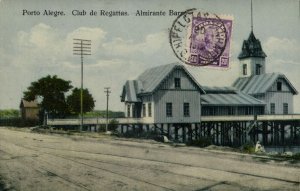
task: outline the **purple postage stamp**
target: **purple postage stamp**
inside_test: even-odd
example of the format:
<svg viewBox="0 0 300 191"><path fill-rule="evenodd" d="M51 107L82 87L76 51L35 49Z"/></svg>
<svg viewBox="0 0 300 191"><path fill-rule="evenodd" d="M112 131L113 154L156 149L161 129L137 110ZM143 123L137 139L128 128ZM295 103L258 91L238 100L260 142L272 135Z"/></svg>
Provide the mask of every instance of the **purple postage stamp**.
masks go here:
<svg viewBox="0 0 300 191"><path fill-rule="evenodd" d="M184 12L179 16L175 20L170 31L170 43L174 53L181 61L187 64L197 66L211 66L225 68L229 67L230 49L230 42L232 30L232 17L228 16L220 16L213 14L198 11L195 9L191 9Z"/></svg>

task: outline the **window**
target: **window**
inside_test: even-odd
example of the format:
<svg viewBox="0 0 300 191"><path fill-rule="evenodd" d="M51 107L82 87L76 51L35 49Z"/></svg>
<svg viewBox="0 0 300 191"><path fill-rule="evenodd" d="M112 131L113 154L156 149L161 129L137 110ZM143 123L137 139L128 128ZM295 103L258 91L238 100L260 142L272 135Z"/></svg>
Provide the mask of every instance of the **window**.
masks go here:
<svg viewBox="0 0 300 191"><path fill-rule="evenodd" d="M260 64L256 64L256 75L260 75L261 73L261 65Z"/></svg>
<svg viewBox="0 0 300 191"><path fill-rule="evenodd" d="M283 114L288 114L288 103L283 103Z"/></svg>
<svg viewBox="0 0 300 191"><path fill-rule="evenodd" d="M166 103L166 116L168 117L172 117L172 103Z"/></svg>
<svg viewBox="0 0 300 191"><path fill-rule="evenodd" d="M247 64L243 64L243 75L247 75Z"/></svg>
<svg viewBox="0 0 300 191"><path fill-rule="evenodd" d="M151 117L152 115L152 110L151 103L148 103L148 116Z"/></svg>
<svg viewBox="0 0 300 191"><path fill-rule="evenodd" d="M270 114L275 114L275 103L271 103L270 106Z"/></svg>
<svg viewBox="0 0 300 191"><path fill-rule="evenodd" d="M282 82L277 82L277 91L282 91Z"/></svg>
<svg viewBox="0 0 300 191"><path fill-rule="evenodd" d="M130 105L127 105L127 117L130 117Z"/></svg>
<svg viewBox="0 0 300 191"><path fill-rule="evenodd" d="M142 106L143 113L143 117L146 117L146 105L144 103Z"/></svg>
<svg viewBox="0 0 300 191"><path fill-rule="evenodd" d="M180 78L176 78L174 79L175 83L175 88L181 88L181 83Z"/></svg>
<svg viewBox="0 0 300 191"><path fill-rule="evenodd" d="M136 117L136 112L135 105L132 105L132 117Z"/></svg>
<svg viewBox="0 0 300 191"><path fill-rule="evenodd" d="M190 116L190 112L189 103L184 103L183 107L184 117L189 117Z"/></svg>

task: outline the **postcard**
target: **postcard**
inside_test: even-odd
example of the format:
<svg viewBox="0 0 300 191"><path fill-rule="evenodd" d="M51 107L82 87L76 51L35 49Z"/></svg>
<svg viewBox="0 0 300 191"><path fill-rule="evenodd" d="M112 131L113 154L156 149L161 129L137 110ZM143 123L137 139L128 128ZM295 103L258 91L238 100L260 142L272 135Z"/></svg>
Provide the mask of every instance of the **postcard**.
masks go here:
<svg viewBox="0 0 300 191"><path fill-rule="evenodd" d="M152 1L140 0L89 0L42 1L34 0L0 0L0 80L1 84L0 99L0 126L20 125L37 126L32 120L45 126L52 126L61 129L64 124L74 131L80 123L80 131L93 132L97 138L87 138L80 135L69 138L42 134L29 134L27 130L11 131L0 127L0 190L290 190L300 189L299 159L300 131L300 76L300 1L259 0L209 0L156 0ZM265 145L265 152L291 153L290 163L263 156L255 156L235 151L251 142L252 148L258 150ZM107 132L114 122L119 133L134 137L126 139L110 138L105 134L99 134L99 128ZM154 138L167 143L158 143L136 138L150 136L151 132L160 132L159 136ZM200 144L210 148L198 150L182 144ZM215 146L222 146L223 150L209 149Z"/></svg>

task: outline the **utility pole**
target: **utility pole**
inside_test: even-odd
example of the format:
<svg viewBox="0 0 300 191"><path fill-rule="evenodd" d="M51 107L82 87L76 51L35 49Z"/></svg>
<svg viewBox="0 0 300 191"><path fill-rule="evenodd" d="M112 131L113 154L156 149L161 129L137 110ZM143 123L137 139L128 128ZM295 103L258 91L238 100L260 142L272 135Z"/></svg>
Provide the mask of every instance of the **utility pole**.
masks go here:
<svg viewBox="0 0 300 191"><path fill-rule="evenodd" d="M109 96L110 92L111 94L110 87L105 87L104 89L106 90L104 91L106 94L107 99L106 108L106 133L108 130L108 108Z"/></svg>
<svg viewBox="0 0 300 191"><path fill-rule="evenodd" d="M81 133L83 126L83 61L84 55L91 55L91 40L79 39L72 39L74 40L73 45L74 43L73 50L73 54L76 55L80 55L81 59L81 86L80 103L80 110L81 120L79 130Z"/></svg>

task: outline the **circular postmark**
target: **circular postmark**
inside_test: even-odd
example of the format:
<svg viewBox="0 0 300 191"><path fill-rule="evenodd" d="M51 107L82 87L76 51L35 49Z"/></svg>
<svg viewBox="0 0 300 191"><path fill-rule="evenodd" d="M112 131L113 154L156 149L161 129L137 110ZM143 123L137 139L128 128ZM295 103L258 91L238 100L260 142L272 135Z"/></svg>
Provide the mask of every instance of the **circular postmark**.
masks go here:
<svg viewBox="0 0 300 191"><path fill-rule="evenodd" d="M228 38L231 36L229 31L231 31L232 21L219 18L216 14L211 14L206 12L202 12L195 9L190 9L181 13L174 21L170 30L169 37L170 44L174 53L178 59L187 64L197 66L215 65L224 67L226 65L228 66L229 49Z"/></svg>

